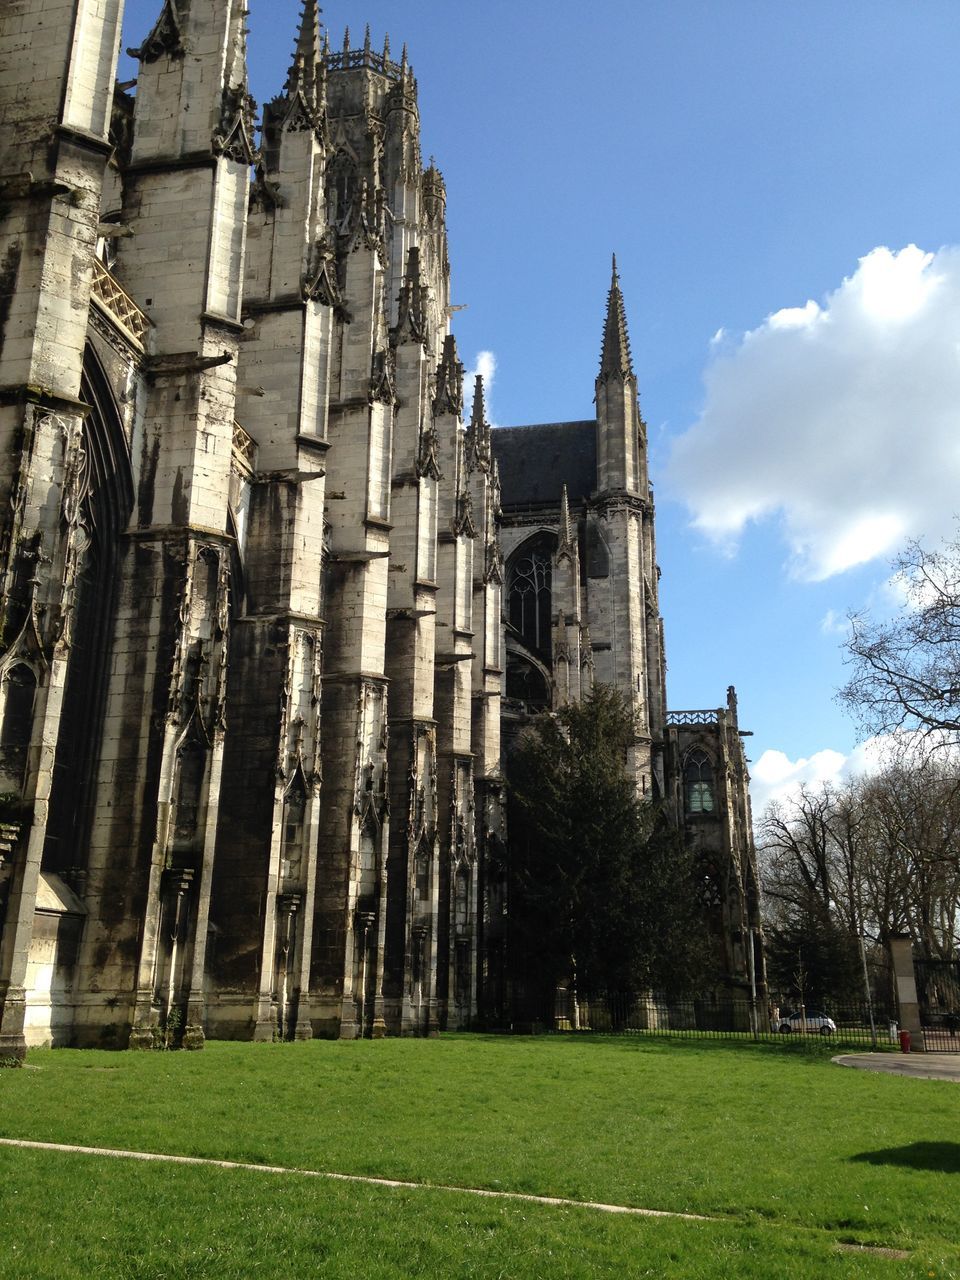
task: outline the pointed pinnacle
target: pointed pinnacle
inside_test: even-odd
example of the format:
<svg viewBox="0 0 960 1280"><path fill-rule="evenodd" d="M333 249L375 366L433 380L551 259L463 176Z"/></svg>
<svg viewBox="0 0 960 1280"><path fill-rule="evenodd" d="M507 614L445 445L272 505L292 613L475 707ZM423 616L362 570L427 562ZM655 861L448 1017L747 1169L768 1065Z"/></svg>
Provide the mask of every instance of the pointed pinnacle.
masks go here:
<svg viewBox="0 0 960 1280"><path fill-rule="evenodd" d="M559 544L561 548L568 547L572 545L569 504L567 487L565 482L562 487L560 521L560 529Z"/></svg>
<svg viewBox="0 0 960 1280"><path fill-rule="evenodd" d="M371 41L370 26L368 22L365 29L365 36L363 49L364 53L369 54L371 49Z"/></svg>
<svg viewBox="0 0 960 1280"><path fill-rule="evenodd" d="M477 428L485 427L485 420L486 416L485 409L484 384L482 375L478 373L475 378L475 387L471 417L471 426Z"/></svg>
<svg viewBox="0 0 960 1280"><path fill-rule="evenodd" d="M601 378L612 373L625 377L633 374L630 346L627 331L623 296L620 287L615 255L613 255L612 276L604 328L600 370Z"/></svg>
<svg viewBox="0 0 960 1280"><path fill-rule="evenodd" d="M390 44L389 33L385 33L385 36L383 50L383 57L385 64L390 58Z"/></svg>
<svg viewBox="0 0 960 1280"><path fill-rule="evenodd" d="M462 385L463 367L458 357L455 335L447 334L444 339L441 358L437 372L437 393L435 399L435 413L449 413L458 416L462 413L463 404Z"/></svg>
<svg viewBox="0 0 960 1280"><path fill-rule="evenodd" d="M317 0L304 0L294 57L287 80L287 93L291 96L299 89L311 108L316 109L316 85L322 56L320 40L321 20Z"/></svg>
<svg viewBox="0 0 960 1280"><path fill-rule="evenodd" d="M345 29L343 48L343 52L349 52L350 48L350 30L348 25Z"/></svg>
<svg viewBox="0 0 960 1280"><path fill-rule="evenodd" d="M408 55L406 42L405 41L402 47L401 64L401 72L404 77L406 76L408 69Z"/></svg>

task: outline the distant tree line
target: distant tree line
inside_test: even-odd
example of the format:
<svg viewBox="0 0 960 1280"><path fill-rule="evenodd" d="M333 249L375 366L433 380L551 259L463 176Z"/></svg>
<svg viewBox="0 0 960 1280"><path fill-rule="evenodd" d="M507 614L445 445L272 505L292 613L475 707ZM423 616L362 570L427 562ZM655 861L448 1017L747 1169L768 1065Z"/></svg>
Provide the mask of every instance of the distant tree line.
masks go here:
<svg viewBox="0 0 960 1280"><path fill-rule="evenodd" d="M768 975L773 989L815 1002L860 1002L865 996L860 938L864 940L875 997L892 1007L894 996L889 966L889 942L893 935L910 935L919 953L937 959L954 959L960 948L960 761L953 757L912 750L889 762L879 773L838 786L803 787L792 801L770 806L759 824L758 845L765 902Z"/></svg>
<svg viewBox="0 0 960 1280"><path fill-rule="evenodd" d="M851 677L839 696L865 733L890 735L891 756L881 771L839 786L804 787L792 801L769 808L758 824L757 835L766 905L768 974L773 987L818 1001L862 999L864 991L860 942L863 937L878 998L893 1004L888 948L891 935L908 934L921 954L939 960L960 955L960 590L960 539L933 550L911 542L893 564L893 581L902 594L902 607L883 621L864 614L853 616L847 646Z"/></svg>

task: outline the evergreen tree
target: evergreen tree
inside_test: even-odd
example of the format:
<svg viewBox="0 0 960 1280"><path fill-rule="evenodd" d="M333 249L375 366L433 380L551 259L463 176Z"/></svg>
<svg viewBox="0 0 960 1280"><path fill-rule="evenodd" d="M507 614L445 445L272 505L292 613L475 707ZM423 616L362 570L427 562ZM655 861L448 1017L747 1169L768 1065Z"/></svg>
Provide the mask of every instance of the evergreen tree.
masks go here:
<svg viewBox="0 0 960 1280"><path fill-rule="evenodd" d="M631 708L614 688L600 685L582 702L538 717L523 734L510 761L511 803L511 949L514 971L523 986L546 997L558 981L575 976L581 990L591 992L684 991L703 981L705 928L702 896L693 856L686 851L656 805L639 800L627 766L628 751L636 736Z"/></svg>

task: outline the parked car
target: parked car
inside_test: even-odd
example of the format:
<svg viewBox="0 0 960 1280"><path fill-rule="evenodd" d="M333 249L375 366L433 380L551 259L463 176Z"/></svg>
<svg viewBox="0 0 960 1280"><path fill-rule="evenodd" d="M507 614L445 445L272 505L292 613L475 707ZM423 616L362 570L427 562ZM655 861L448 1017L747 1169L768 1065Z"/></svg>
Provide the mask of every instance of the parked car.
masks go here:
<svg viewBox="0 0 960 1280"><path fill-rule="evenodd" d="M820 1011L808 1009L803 1013L799 1011L782 1014L779 1026L779 1031L784 1034L795 1032L816 1033L826 1036L834 1034L837 1030L835 1022L831 1018Z"/></svg>

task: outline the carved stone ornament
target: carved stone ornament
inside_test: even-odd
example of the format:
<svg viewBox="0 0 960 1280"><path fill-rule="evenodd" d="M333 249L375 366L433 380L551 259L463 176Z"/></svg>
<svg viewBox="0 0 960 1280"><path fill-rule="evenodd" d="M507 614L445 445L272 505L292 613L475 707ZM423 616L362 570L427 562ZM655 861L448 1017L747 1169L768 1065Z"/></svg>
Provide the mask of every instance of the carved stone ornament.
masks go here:
<svg viewBox="0 0 960 1280"><path fill-rule="evenodd" d="M55 642L68 646L71 642L77 582L85 554L92 541L85 517L85 503L90 491L91 479L88 453L85 447L83 423L81 419L60 421L64 444L64 471L61 507L61 517L64 528L64 559L58 624L55 631Z"/></svg>
<svg viewBox="0 0 960 1280"><path fill-rule="evenodd" d="M390 350L374 352L372 373L369 387L368 398L371 403L377 402L392 406L396 404L397 398L393 375L393 356Z"/></svg>
<svg viewBox="0 0 960 1280"><path fill-rule="evenodd" d="M465 536L473 539L477 537L478 530L474 521L472 496L468 490L463 490L458 497L457 510L454 525L454 531L459 536Z"/></svg>
<svg viewBox="0 0 960 1280"><path fill-rule="evenodd" d="M343 297L338 280L334 254L324 241L319 241L315 251L315 265L312 271L302 279L302 289L305 300L319 301L340 311L343 307Z"/></svg>
<svg viewBox="0 0 960 1280"><path fill-rule="evenodd" d="M242 84L226 88L223 95L220 128L213 136L212 147L215 153L245 165L253 165L260 156L253 142L255 103Z"/></svg>
<svg viewBox="0 0 960 1280"><path fill-rule="evenodd" d="M435 429L431 426L421 432L416 469L419 478L429 477L438 481L442 478L438 460L438 453L439 441Z"/></svg>
<svg viewBox="0 0 960 1280"><path fill-rule="evenodd" d="M289 106L281 125L281 129L285 132L313 132L319 136L321 132L321 119L312 109L305 99L301 90L297 89L291 98Z"/></svg>
<svg viewBox="0 0 960 1280"><path fill-rule="evenodd" d="M495 538L487 542L483 579L485 583L493 582L502 585L504 581L504 564L499 544Z"/></svg>
<svg viewBox="0 0 960 1280"><path fill-rule="evenodd" d="M145 63L150 63L156 61L163 56L183 57L185 53L176 0L164 0L164 4L156 23L142 45L136 49L127 49L128 55Z"/></svg>

